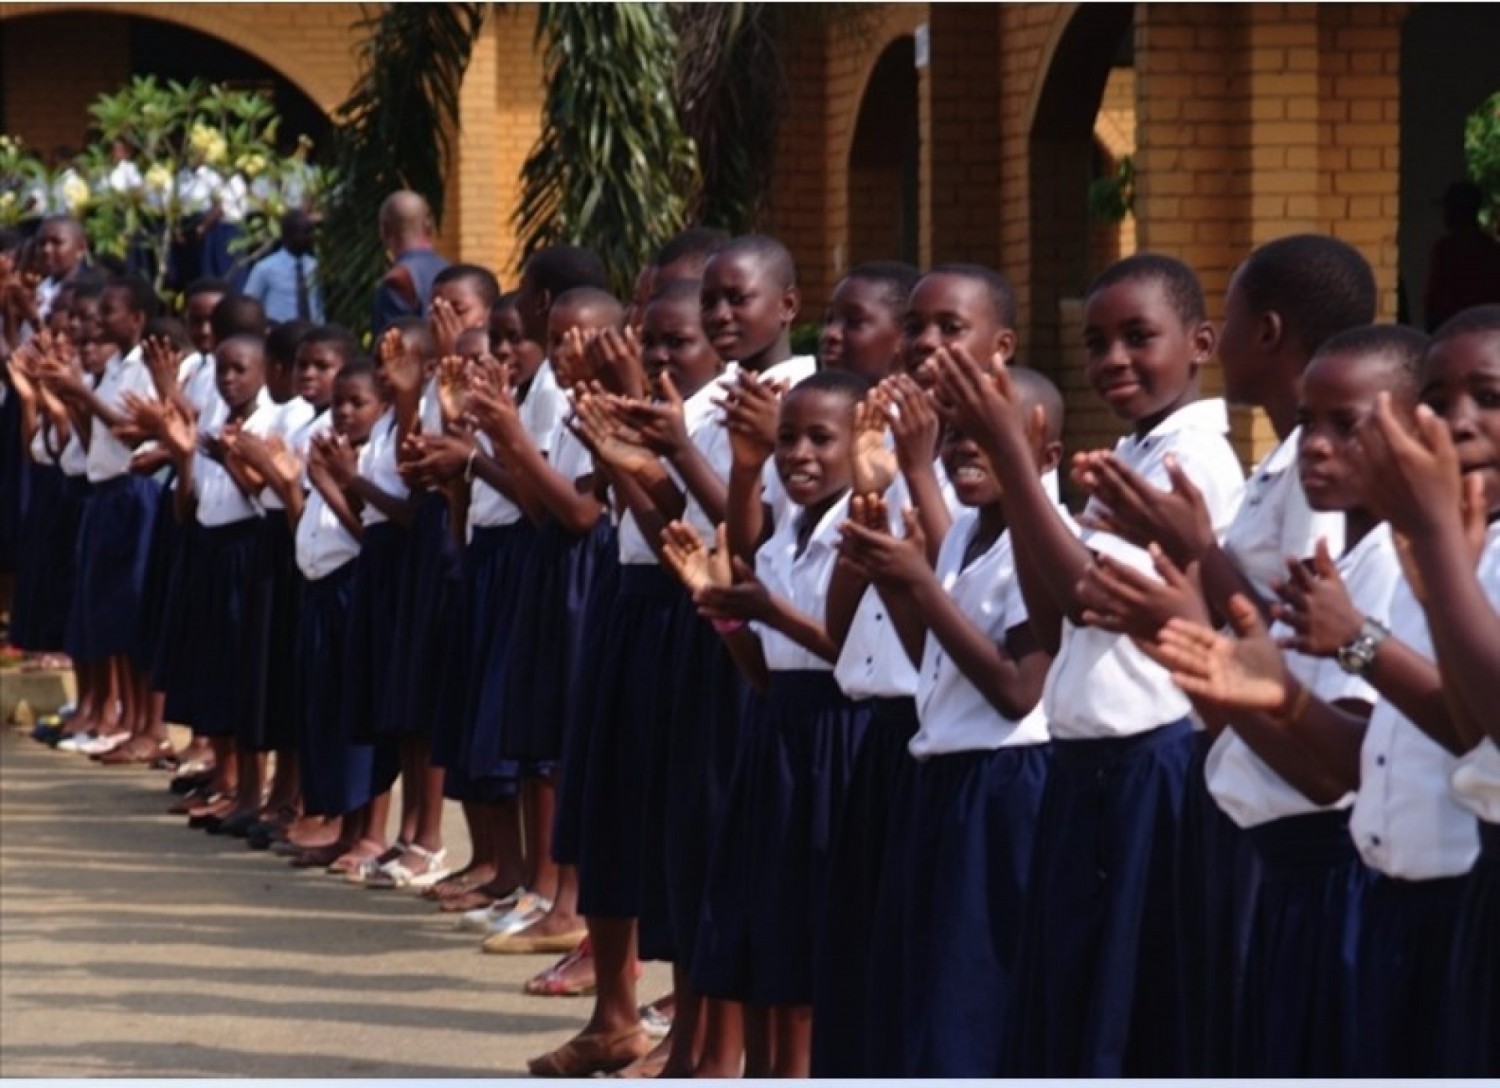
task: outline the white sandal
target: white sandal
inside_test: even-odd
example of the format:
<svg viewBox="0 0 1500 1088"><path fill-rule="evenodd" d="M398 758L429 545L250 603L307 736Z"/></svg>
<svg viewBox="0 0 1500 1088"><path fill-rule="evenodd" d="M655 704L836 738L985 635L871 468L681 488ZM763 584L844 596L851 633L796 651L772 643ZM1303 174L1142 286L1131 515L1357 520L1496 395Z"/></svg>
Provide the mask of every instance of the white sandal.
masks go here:
<svg viewBox="0 0 1500 1088"><path fill-rule="evenodd" d="M414 844L408 844L401 856L377 868L366 877L365 887L382 889L399 888L423 888L432 886L447 877L451 870L446 864L446 848L431 852ZM405 863L408 857L420 858L425 865L425 870L416 873Z"/></svg>

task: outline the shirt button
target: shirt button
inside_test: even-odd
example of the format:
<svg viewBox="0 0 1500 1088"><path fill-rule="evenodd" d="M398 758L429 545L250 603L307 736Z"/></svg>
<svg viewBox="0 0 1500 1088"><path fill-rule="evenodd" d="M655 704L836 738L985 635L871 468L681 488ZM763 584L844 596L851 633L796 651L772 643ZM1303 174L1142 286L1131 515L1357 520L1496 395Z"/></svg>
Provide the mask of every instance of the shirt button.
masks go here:
<svg viewBox="0 0 1500 1088"><path fill-rule="evenodd" d="M1378 755L1376 761L1377 765L1382 767L1386 765L1386 757L1383 755Z"/></svg>
<svg viewBox="0 0 1500 1088"><path fill-rule="evenodd" d="M1381 838L1377 835L1373 835L1369 838L1372 846L1377 846L1381 845Z"/></svg>
<svg viewBox="0 0 1500 1088"><path fill-rule="evenodd" d="M873 657L866 657L866 665L873 665Z"/></svg>
<svg viewBox="0 0 1500 1088"><path fill-rule="evenodd" d="M884 621L884 614L878 611L875 615L875 619L878 621Z"/></svg>

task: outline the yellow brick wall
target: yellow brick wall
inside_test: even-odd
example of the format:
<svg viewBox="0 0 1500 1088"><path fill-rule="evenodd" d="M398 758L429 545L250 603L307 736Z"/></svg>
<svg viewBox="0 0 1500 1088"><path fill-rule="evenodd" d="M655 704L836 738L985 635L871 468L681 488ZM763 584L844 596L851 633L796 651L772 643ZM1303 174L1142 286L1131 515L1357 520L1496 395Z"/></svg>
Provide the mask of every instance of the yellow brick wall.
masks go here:
<svg viewBox="0 0 1500 1088"><path fill-rule="evenodd" d="M76 151L84 142L88 106L100 95L116 90L130 75L125 18L114 14L94 13L87 19L67 22L67 62L58 64L57 35L64 22L55 16L8 21L3 24L3 52L0 56L0 97L6 111L0 129L20 138L47 157L57 145L67 145ZM0 17L4 17L12 5L0 5Z"/></svg>

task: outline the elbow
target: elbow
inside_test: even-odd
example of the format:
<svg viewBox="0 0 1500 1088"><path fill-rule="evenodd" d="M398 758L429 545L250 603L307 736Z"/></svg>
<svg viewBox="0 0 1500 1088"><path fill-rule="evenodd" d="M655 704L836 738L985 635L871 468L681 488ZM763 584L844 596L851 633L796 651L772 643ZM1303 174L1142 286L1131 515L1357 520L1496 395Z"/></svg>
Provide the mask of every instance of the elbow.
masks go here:
<svg viewBox="0 0 1500 1088"><path fill-rule="evenodd" d="M1042 692L1040 683L1028 683L1020 685L1001 685L990 694L989 701L1002 715L1012 721L1021 721L1036 708L1040 701Z"/></svg>

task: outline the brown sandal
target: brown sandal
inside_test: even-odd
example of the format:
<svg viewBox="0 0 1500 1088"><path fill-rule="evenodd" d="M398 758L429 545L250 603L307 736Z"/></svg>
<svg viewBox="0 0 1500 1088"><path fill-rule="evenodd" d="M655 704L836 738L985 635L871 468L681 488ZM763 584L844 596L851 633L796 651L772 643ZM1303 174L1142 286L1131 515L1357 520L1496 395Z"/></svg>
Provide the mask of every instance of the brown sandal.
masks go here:
<svg viewBox="0 0 1500 1088"><path fill-rule="evenodd" d="M532 1075L540 1077L575 1078L611 1073L627 1066L648 1054L656 1044L638 1023L614 1033L594 1033L580 1034L549 1053L528 1062L528 1068Z"/></svg>

